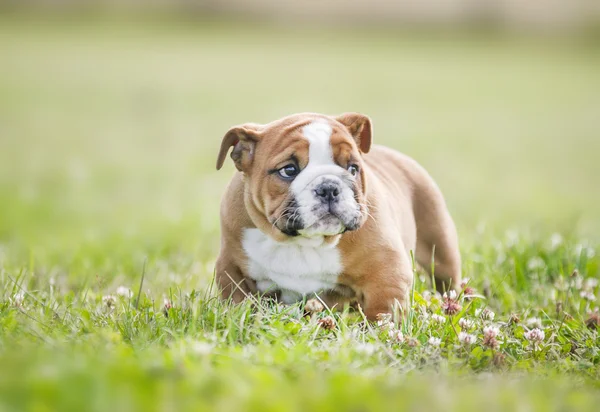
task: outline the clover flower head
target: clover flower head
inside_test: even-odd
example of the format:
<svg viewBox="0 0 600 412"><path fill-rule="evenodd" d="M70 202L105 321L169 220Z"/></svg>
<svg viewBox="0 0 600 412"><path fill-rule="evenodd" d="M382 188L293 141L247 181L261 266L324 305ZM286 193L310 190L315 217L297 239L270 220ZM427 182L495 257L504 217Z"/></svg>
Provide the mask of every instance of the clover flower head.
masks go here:
<svg viewBox="0 0 600 412"><path fill-rule="evenodd" d="M551 236L550 241L550 249L552 250L556 250L563 242L563 238L560 234L556 233L555 233Z"/></svg>
<svg viewBox="0 0 600 412"><path fill-rule="evenodd" d="M527 266L529 270L533 271L534 270L540 269L545 267L545 262L541 257L537 256L535 256L528 260Z"/></svg>
<svg viewBox="0 0 600 412"><path fill-rule="evenodd" d="M362 353L368 356L374 354L377 348L374 344L370 343L362 343L358 345L354 348L359 352Z"/></svg>
<svg viewBox="0 0 600 412"><path fill-rule="evenodd" d="M133 292L128 287L124 286L119 286L116 290L116 294L123 297L127 298L131 298L133 296Z"/></svg>
<svg viewBox="0 0 600 412"><path fill-rule="evenodd" d="M316 313L320 312L324 310L324 307L322 303L317 299L309 299L306 303L304 308L306 312L311 313Z"/></svg>
<svg viewBox="0 0 600 412"><path fill-rule="evenodd" d="M476 342L476 336L465 332L460 332L458 336L458 338L459 342L465 346L469 346Z"/></svg>
<svg viewBox="0 0 600 412"><path fill-rule="evenodd" d="M431 321L436 324L440 325L445 323L446 319L444 316L436 314L432 314L431 317Z"/></svg>
<svg viewBox="0 0 600 412"><path fill-rule="evenodd" d="M410 347L416 347L420 345L420 343L416 338L412 337L406 337L405 340L406 344Z"/></svg>
<svg viewBox="0 0 600 412"><path fill-rule="evenodd" d="M583 298L583 299L591 302L596 300L596 298L595 294L591 291L587 290L584 290L580 292L580 297Z"/></svg>
<svg viewBox="0 0 600 412"><path fill-rule="evenodd" d="M484 346L494 349L498 349L500 342L496 339L500 332L498 327L490 325L491 326L486 326L483 330L484 333L483 342L482 342Z"/></svg>
<svg viewBox="0 0 600 412"><path fill-rule="evenodd" d="M520 318L518 314L511 314L509 318L508 324L517 324L521 322Z"/></svg>
<svg viewBox="0 0 600 412"><path fill-rule="evenodd" d="M484 333L484 337L496 338L499 334L499 332L500 332L498 327L492 325L484 327L483 331Z"/></svg>
<svg viewBox="0 0 600 412"><path fill-rule="evenodd" d="M380 313L376 315L377 322L377 326L384 329L390 329L394 327L395 326L392 320L392 315L388 313Z"/></svg>
<svg viewBox="0 0 600 412"><path fill-rule="evenodd" d="M214 347L214 345L208 342L200 341L196 341L198 342L194 342L191 346L191 350L197 355L208 355L213 351Z"/></svg>
<svg viewBox="0 0 600 412"><path fill-rule="evenodd" d="M24 302L25 296L24 292L22 291L20 291L13 295L13 296L10 300L13 305L17 307L22 307Z"/></svg>
<svg viewBox="0 0 600 412"><path fill-rule="evenodd" d="M451 293L444 293L443 298L442 305L441 305L443 312L447 315L451 316L455 315L461 311L462 307L456 299L456 292L451 290Z"/></svg>
<svg viewBox="0 0 600 412"><path fill-rule="evenodd" d="M112 295L106 295L102 297L102 302L105 306L109 308L113 308L115 306L116 298Z"/></svg>
<svg viewBox="0 0 600 412"><path fill-rule="evenodd" d="M495 313L487 308L482 309L479 314L482 319L484 320L493 321L495 317Z"/></svg>
<svg viewBox="0 0 600 412"><path fill-rule="evenodd" d="M404 342L405 338L402 332L399 330L395 331L391 330L389 332L391 338L395 340L397 343L401 343Z"/></svg>
<svg viewBox="0 0 600 412"><path fill-rule="evenodd" d="M461 289L465 289L468 285L470 281L470 278L463 278L460 284Z"/></svg>
<svg viewBox="0 0 600 412"><path fill-rule="evenodd" d="M535 344L543 341L545 337L545 333L540 329L539 328L535 328L525 332L524 336L527 340Z"/></svg>
<svg viewBox="0 0 600 412"><path fill-rule="evenodd" d="M323 318L318 320L318 325L324 329L329 330L334 330L336 326L336 322L334 318L330 316L327 316Z"/></svg>
<svg viewBox="0 0 600 412"><path fill-rule="evenodd" d="M587 289L592 289L599 285L598 279L594 278L588 278L585 280L584 287Z"/></svg>
<svg viewBox="0 0 600 412"><path fill-rule="evenodd" d="M436 337L430 337L428 341L428 344L435 347L439 347L441 344L441 339Z"/></svg>
<svg viewBox="0 0 600 412"><path fill-rule="evenodd" d="M466 318L461 318L458 323L461 328L461 329L466 330L472 329L474 325L474 321Z"/></svg>

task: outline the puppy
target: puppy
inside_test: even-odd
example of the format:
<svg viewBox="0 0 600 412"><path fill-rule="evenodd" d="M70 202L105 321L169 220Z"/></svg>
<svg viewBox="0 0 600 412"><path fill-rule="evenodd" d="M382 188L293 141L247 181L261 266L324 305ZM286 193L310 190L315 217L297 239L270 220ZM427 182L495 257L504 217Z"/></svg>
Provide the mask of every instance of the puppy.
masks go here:
<svg viewBox="0 0 600 412"><path fill-rule="evenodd" d="M406 307L413 280L412 252L416 260L425 270L433 272L438 290L454 289L460 284L461 264L456 229L439 189L427 172L414 160L389 148L372 145L372 125L368 116L350 112L336 117L303 112L264 125L249 123L231 128L224 136L217 159L217 170L221 169L229 149L238 172L234 175L222 199L220 216L222 233L220 253L216 265L216 280L223 298L238 302L251 294L272 295L284 303L292 303L317 294L330 307L347 303L359 303L368 319L375 319L379 313L390 313L396 304Z"/></svg>

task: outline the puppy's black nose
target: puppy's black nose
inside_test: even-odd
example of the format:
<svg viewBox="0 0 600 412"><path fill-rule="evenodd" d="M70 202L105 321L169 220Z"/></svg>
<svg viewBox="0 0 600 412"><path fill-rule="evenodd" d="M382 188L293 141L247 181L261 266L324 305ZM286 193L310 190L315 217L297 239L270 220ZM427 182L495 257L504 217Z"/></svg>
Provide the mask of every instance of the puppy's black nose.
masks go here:
<svg viewBox="0 0 600 412"><path fill-rule="evenodd" d="M324 201L329 202L333 202L338 200L338 196L340 192L339 187L335 184L327 182L320 185L315 191L318 196Z"/></svg>

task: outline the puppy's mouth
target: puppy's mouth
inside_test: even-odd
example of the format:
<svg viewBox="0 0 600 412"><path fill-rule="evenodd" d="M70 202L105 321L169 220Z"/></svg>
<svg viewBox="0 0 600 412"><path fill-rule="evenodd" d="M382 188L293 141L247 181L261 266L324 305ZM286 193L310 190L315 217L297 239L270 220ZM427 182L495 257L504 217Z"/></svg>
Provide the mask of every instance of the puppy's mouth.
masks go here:
<svg viewBox="0 0 600 412"><path fill-rule="evenodd" d="M278 219L282 223L276 226L281 232L290 237L303 236L307 237L322 236L332 236L355 230L359 228L359 219L355 218L345 222L341 216L331 212L325 212L311 222L305 222L303 218L296 213L290 213L289 216Z"/></svg>

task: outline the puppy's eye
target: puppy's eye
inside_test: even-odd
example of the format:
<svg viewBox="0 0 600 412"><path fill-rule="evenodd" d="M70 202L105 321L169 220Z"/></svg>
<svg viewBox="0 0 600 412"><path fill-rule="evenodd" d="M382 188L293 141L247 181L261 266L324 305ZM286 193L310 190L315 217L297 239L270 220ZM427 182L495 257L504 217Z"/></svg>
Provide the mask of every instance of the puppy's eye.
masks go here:
<svg viewBox="0 0 600 412"><path fill-rule="evenodd" d="M289 164L279 169L278 172L280 176L285 178L288 179L292 178L299 174L299 170L295 165L291 164Z"/></svg>
<svg viewBox="0 0 600 412"><path fill-rule="evenodd" d="M354 176L356 176L357 175L359 171L359 167L357 165L353 164L349 165L347 170Z"/></svg>

